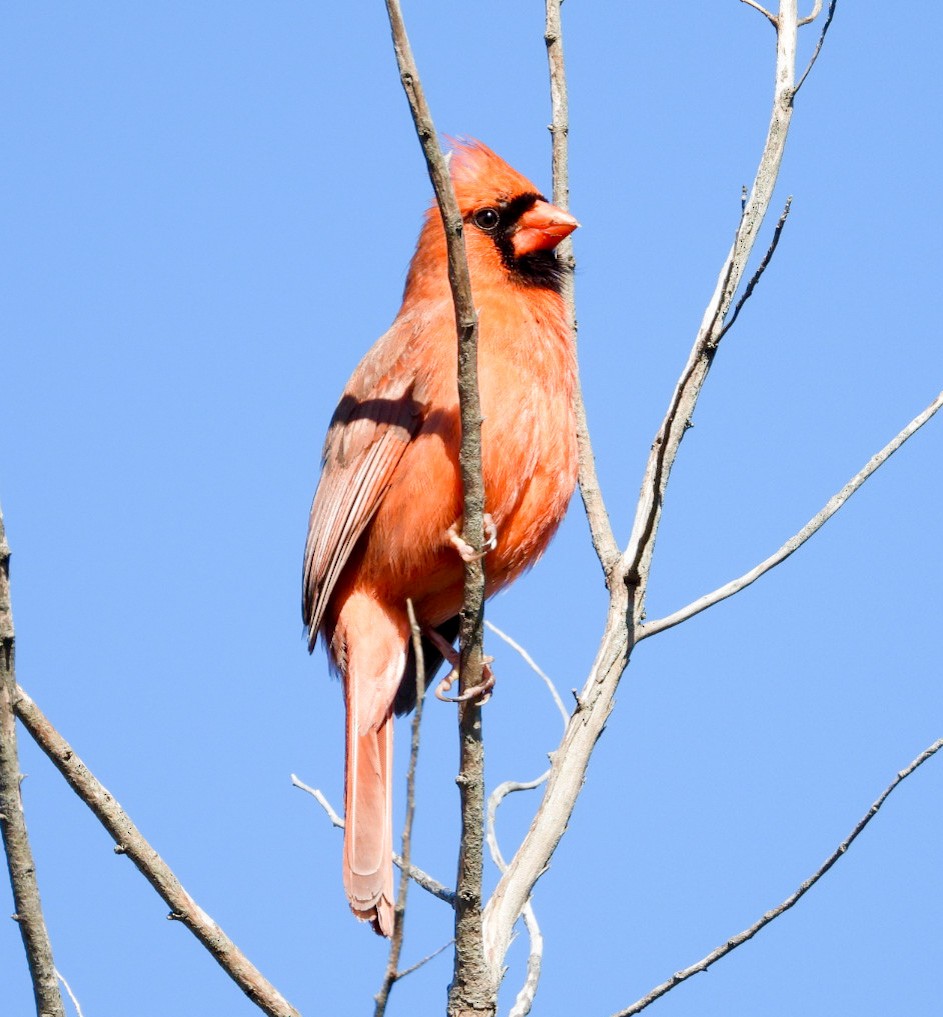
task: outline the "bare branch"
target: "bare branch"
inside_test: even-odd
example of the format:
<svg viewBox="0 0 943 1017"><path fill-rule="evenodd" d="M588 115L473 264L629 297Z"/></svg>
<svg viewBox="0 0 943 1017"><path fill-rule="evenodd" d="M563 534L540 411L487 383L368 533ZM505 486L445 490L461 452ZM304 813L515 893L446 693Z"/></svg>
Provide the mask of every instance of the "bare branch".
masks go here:
<svg viewBox="0 0 943 1017"><path fill-rule="evenodd" d="M515 999L515 1003L509 1013L509 1017L526 1017L530 1012L536 993L541 973L543 950L543 937L533 908L532 901L528 900L522 912L530 943L525 980Z"/></svg>
<svg viewBox="0 0 943 1017"><path fill-rule="evenodd" d="M536 663L527 650L506 633L493 624L490 620L485 620L486 627L496 634L516 651L539 677L544 681L561 715L564 726L568 723L570 716L552 680Z"/></svg>
<svg viewBox="0 0 943 1017"><path fill-rule="evenodd" d="M397 64L440 209L447 242L449 279L455 310L458 345L458 385L461 426L460 465L463 490L463 540L480 550L484 544L484 493L481 458L481 417L477 364L478 326L464 246L463 225L444 157L440 151L433 122L412 53L398 0L386 0ZM488 1013L496 1010L497 978L487 976L483 955L481 904L483 871L484 765L480 702L475 697L459 704L460 768L458 779L461 804L462 829L455 902L456 960L449 998L450 1014L475 1011L486 997ZM483 563L479 557L465 563L463 603L460 626L460 696L481 685L483 675L483 621L485 586ZM483 981L491 982L486 994Z"/></svg>
<svg viewBox="0 0 943 1017"><path fill-rule="evenodd" d="M424 655L422 645L422 636L411 599L407 599L407 612L410 624L413 651L415 660L415 677L416 703L411 726L411 741L410 756L407 774L407 794L406 811L402 836L402 862L400 884L394 911L394 925L387 965L382 985L375 998L375 1017L383 1017L392 987L400 977L399 962L403 944L405 911L409 884L409 872L412 829L415 811L415 777L420 741L420 726L423 709L425 685Z"/></svg>
<svg viewBox="0 0 943 1017"><path fill-rule="evenodd" d="M798 23L798 27L803 27L816 19L821 12L823 4L823 0L815 0L814 6L812 12L806 17L800 19Z"/></svg>
<svg viewBox="0 0 943 1017"><path fill-rule="evenodd" d="M414 964L398 973L398 978L402 979L418 970L430 961L454 944L454 940L450 940L443 945Z"/></svg>
<svg viewBox="0 0 943 1017"><path fill-rule="evenodd" d="M0 825L15 908L14 920L18 923L32 983L37 1012L42 1017L65 1017L65 1010L57 982L51 944L43 914L38 882L22 804L15 713L16 694L15 657L15 632L12 613L9 582L10 549L6 539L3 517L0 510Z"/></svg>
<svg viewBox="0 0 943 1017"><path fill-rule="evenodd" d="M561 0L546 0L545 40L549 67L551 103L552 169L553 182L552 197L554 204L567 211L569 207L568 151L569 119L561 15ZM603 500L595 465L581 389L578 380L574 397L577 434L580 489L594 546L607 579L619 557L619 550ZM568 270L564 278L562 294L567 306L575 343L578 330L575 307L574 279L575 265L572 238L568 237L558 247L558 258Z"/></svg>
<svg viewBox="0 0 943 1017"><path fill-rule="evenodd" d="M783 211L776 225L770 245L759 266L749 282L743 294L738 301L733 312L724 325L717 338L718 343L730 331L737 319L742 308L751 296L760 279L771 261L777 247L791 208L792 196L788 196L787 200Z"/></svg>
<svg viewBox="0 0 943 1017"><path fill-rule="evenodd" d="M713 360L723 329L723 325L769 206L781 163L792 115L792 101L797 39L797 0L781 0L777 26L775 85L769 129L755 179L731 249L721 269L717 286L706 310L687 363L672 397L666 415L654 440L645 473L632 533L623 560L624 574L633 591L636 619L644 618L644 604L651 562L671 470Z"/></svg>
<svg viewBox="0 0 943 1017"><path fill-rule="evenodd" d="M540 979L543 950L543 939L530 898L524 906L522 914L530 941L530 947L524 983L519 991L509 1017L525 1017L530 1012ZM494 790L489 798L487 817L487 840L492 858L499 871L504 872L507 866L497 840L496 829L496 810L507 795L514 792L534 789L546 781L551 771L547 770L540 777L528 782L505 781Z"/></svg>
<svg viewBox="0 0 943 1017"><path fill-rule="evenodd" d="M793 95L797 94L811 71L818 57L824 43L825 37L833 19L838 0L830 0L828 12L818 42L807 66L794 90ZM810 18L800 23L804 24L814 19L821 10L821 0L816 0L816 7Z"/></svg>
<svg viewBox="0 0 943 1017"><path fill-rule="evenodd" d="M791 555L828 521L870 477L882 465L943 406L943 390L937 398L882 449L838 492L826 504L805 526L774 553L750 571L666 617L640 625L637 630L636 641L649 637L683 622L721 601L741 591Z"/></svg>
<svg viewBox="0 0 943 1017"><path fill-rule="evenodd" d="M169 867L146 840L111 794L94 776L21 687L17 686L16 713L31 735L77 794L92 811L116 842L116 851L126 854L171 909L169 918L179 921L191 931L252 1002L271 1017L301 1017L298 1013L262 975L221 929L190 896Z"/></svg>
<svg viewBox="0 0 943 1017"><path fill-rule="evenodd" d="M629 1007L619 1012L613 1017L633 1017L676 986L696 974L706 970L717 961L753 937L763 928L797 903L808 891L847 851L853 842L878 812L888 797L899 784L943 747L943 737L932 744L903 770L899 772L850 833L815 873L802 883L798 889L775 908L767 912L754 924L731 938L700 961L678 972Z"/></svg>
<svg viewBox="0 0 943 1017"><path fill-rule="evenodd" d="M290 776L292 785L299 789L304 791L314 797L322 807L330 820L333 826L340 829L344 829L345 825L345 821L336 811L322 792L318 789L310 786L300 780L293 772Z"/></svg>
<svg viewBox="0 0 943 1017"><path fill-rule="evenodd" d="M631 651L635 622L642 617L650 563L671 467L715 353L718 335L737 289L770 201L781 161L792 112L792 86L795 75L797 0L781 0L778 22L774 96L769 130L755 180L731 249L723 265L691 353L649 457L630 543L609 577L610 604L604 634L593 665L559 747L553 754L550 774L542 802L520 848L499 881L485 911L485 943L487 959L492 971L499 972L516 922L566 828L582 786L591 753L613 707L615 692Z"/></svg>

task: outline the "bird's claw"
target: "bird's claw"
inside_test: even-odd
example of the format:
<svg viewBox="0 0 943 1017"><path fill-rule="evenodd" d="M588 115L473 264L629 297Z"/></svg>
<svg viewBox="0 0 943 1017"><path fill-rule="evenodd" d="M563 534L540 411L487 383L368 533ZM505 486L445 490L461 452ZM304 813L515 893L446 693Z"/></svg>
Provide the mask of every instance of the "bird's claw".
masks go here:
<svg viewBox="0 0 943 1017"><path fill-rule="evenodd" d="M490 514L485 513L483 517L484 531L484 542L479 552L461 536L457 522L452 524L446 532L447 540L458 552L464 562L469 563L482 559L486 554L495 549L497 542L498 533L496 525Z"/></svg>
<svg viewBox="0 0 943 1017"><path fill-rule="evenodd" d="M449 674L439 682L435 690L435 695L440 701L452 703L462 703L477 700L480 705L484 705L491 697L491 693L495 685L495 676L489 665L494 661L493 657L487 656L482 659L482 684L469 689L457 696L450 696L446 695L460 675L457 667L453 667Z"/></svg>

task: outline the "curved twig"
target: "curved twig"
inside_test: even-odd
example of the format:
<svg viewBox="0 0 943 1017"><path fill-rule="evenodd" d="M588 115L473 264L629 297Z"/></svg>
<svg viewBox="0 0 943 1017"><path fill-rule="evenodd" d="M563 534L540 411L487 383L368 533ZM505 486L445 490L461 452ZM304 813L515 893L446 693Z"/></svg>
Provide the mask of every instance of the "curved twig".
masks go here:
<svg viewBox="0 0 943 1017"><path fill-rule="evenodd" d="M494 625L490 620L485 620L486 627L497 635L516 651L537 675L543 680L561 715L564 726L568 723L570 716L552 680L539 666L530 655L527 650L501 629Z"/></svg>

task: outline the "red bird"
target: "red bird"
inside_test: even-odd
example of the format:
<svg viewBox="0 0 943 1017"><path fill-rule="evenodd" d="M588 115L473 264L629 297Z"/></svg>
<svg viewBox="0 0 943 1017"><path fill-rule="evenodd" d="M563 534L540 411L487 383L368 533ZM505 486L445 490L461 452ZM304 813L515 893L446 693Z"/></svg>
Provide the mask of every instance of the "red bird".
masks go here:
<svg viewBox="0 0 943 1017"><path fill-rule="evenodd" d="M411 597L421 629L427 681L444 660L440 647L455 640L463 594L462 489L458 459L460 437L455 316L447 275L446 240L436 204L429 208L407 277L402 305L393 323L357 366L334 413L324 446L322 472L310 513L303 574L303 613L311 651L320 632L332 664L342 678L347 715L343 881L354 914L388 937L393 927L391 792L393 716L415 705L415 668L405 601ZM484 560L488 596L514 580L540 557L565 514L577 474L573 395L576 371L572 334L560 290L563 270L553 249L579 225L571 215L547 202L532 184L480 142L457 143L449 168L463 220L468 264L479 321L479 373L485 506L493 526L494 543Z"/></svg>

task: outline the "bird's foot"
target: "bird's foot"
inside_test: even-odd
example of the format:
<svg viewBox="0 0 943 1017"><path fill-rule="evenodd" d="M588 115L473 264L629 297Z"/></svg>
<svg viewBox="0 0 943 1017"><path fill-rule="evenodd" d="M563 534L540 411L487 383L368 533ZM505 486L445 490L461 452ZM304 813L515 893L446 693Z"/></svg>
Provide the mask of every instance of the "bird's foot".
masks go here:
<svg viewBox="0 0 943 1017"><path fill-rule="evenodd" d="M495 677L490 665L494 658L486 656L482 658L482 683L456 696L446 695L460 675L456 667L444 678L440 681L435 690L436 698L444 702L455 703L461 703L476 700L479 705L484 705L491 698L491 694L495 684Z"/></svg>
<svg viewBox="0 0 943 1017"><path fill-rule="evenodd" d="M478 700L480 706L487 702L495 685L495 677L490 665L494 661L494 657L484 656L482 660L482 685L469 689L457 696L446 695L459 677L460 657L453 647L437 630L429 628L425 634L433 642L452 668L448 675L440 681L435 690L436 697L443 702L457 703Z"/></svg>
<svg viewBox="0 0 943 1017"><path fill-rule="evenodd" d="M496 525L490 514L485 513L483 517L485 541L479 552L461 536L457 522L452 524L445 533L448 541L458 552L461 558L467 563L479 560L496 547L498 533Z"/></svg>

